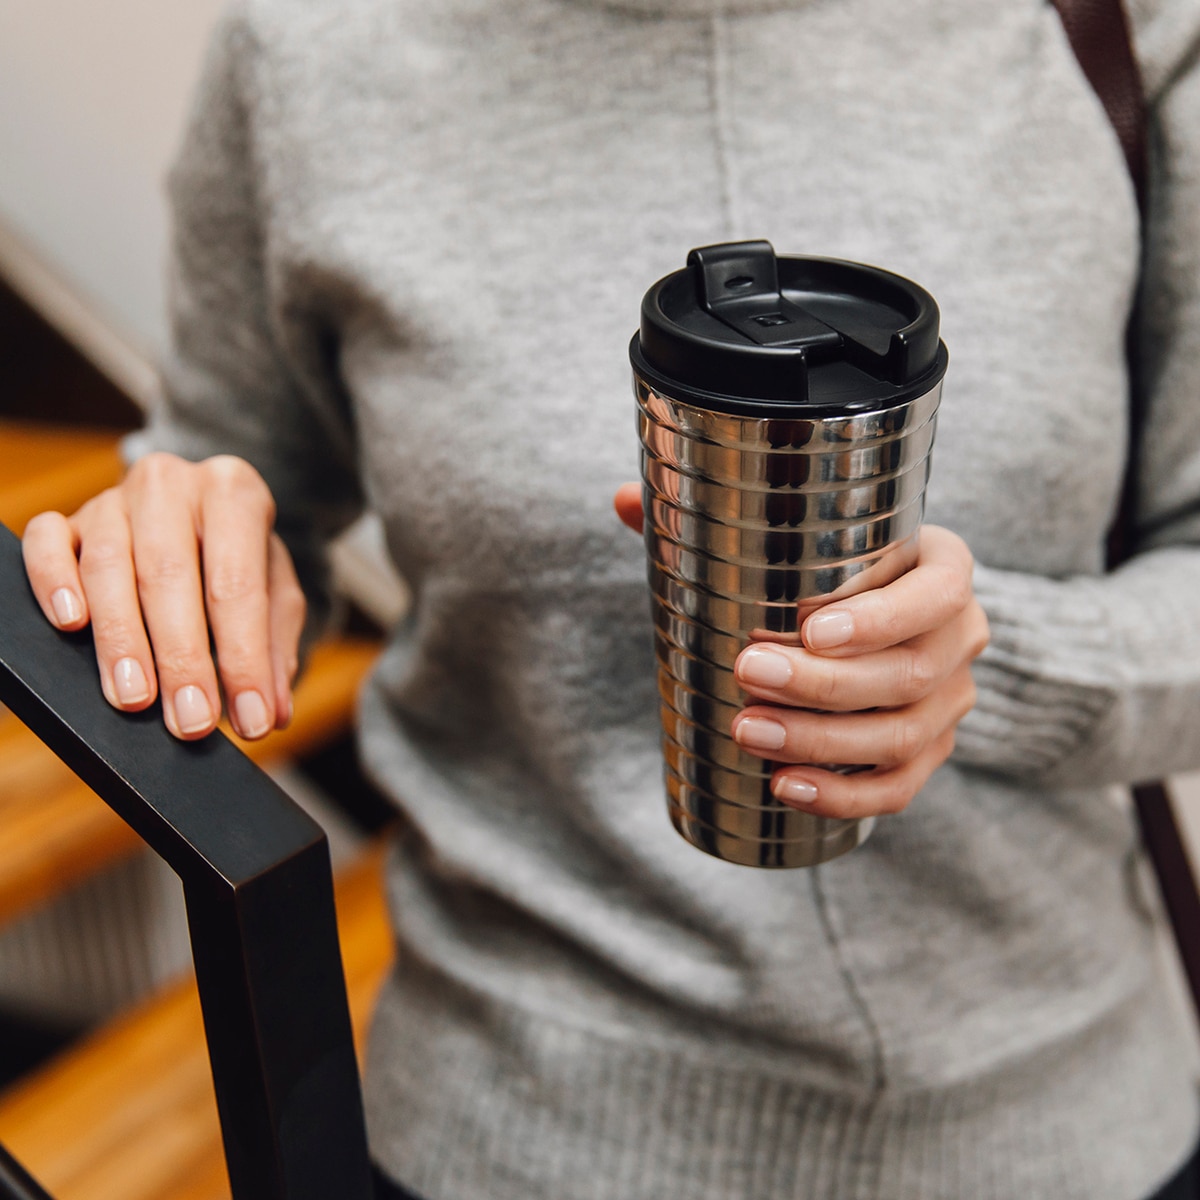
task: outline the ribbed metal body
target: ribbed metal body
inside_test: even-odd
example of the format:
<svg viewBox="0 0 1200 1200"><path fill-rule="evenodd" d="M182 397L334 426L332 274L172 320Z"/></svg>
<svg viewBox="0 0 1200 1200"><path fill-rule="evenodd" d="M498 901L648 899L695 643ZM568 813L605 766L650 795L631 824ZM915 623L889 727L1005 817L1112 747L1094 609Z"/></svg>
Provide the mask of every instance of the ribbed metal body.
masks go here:
<svg viewBox="0 0 1200 1200"><path fill-rule="evenodd" d="M913 565L941 385L905 403L874 412L817 419L758 418L716 412L670 397L635 375L641 444L646 547L656 635L666 786L670 817L677 830L693 845L725 861L760 867L803 867L830 860L862 843L872 822L829 819L779 803L768 787L775 764L744 752L730 737L731 720L748 701L731 671L737 655L752 640L800 645L798 629L807 615L830 600L889 582Z"/></svg>

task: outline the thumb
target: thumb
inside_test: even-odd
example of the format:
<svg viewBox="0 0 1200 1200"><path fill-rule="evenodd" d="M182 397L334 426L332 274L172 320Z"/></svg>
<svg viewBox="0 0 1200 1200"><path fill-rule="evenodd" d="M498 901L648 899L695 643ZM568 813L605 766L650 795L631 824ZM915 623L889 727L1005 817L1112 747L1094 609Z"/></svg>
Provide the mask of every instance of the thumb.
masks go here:
<svg viewBox="0 0 1200 1200"><path fill-rule="evenodd" d="M641 484L630 482L620 485L614 496L614 507L621 521L636 533L641 533L643 528L643 512Z"/></svg>

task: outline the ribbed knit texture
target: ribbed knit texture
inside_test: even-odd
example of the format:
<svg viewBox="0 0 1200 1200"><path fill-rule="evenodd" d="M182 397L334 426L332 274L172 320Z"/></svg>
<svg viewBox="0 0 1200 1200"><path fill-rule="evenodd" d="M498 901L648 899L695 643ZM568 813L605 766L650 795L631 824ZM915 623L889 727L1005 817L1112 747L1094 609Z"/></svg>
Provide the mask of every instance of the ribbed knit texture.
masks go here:
<svg viewBox="0 0 1200 1200"><path fill-rule="evenodd" d="M177 218L173 279L177 344L152 442L195 456L233 450L263 470L310 589L320 592L320 541L370 502L415 599L363 701L363 753L405 818L389 877L400 964L382 999L366 1077L373 1147L385 1169L432 1200L1140 1200L1181 1162L1197 1132L1196 1100L1179 1041L1159 1003L1132 826L1109 792L1118 782L1200 763L1200 551L1200 78L1195 0L1144 0L1134 15L1157 127L1144 346L1151 405L1139 517L1145 552L1113 578L1102 578L1103 542L1121 484L1126 412L1122 338L1139 257L1135 206L1119 147L1049 5L1039 0L804 0L775 4L686 0L245 0L220 30L171 187ZM908 274L939 298L951 361L938 428L927 516L962 533L980 561L978 591L995 627L955 755L903 815L881 821L866 846L814 872L747 871L703 856L674 835L665 816L643 549L611 513L613 489L638 473L626 348L643 291L697 244L766 235L780 250L856 258Z"/></svg>
<svg viewBox="0 0 1200 1200"><path fill-rule="evenodd" d="M405 1172L406 1184L424 1196L473 1195L485 1183L486 1196L600 1200L628 1196L685 1196L699 1200L732 1200L744 1197L885 1197L890 1200L1148 1195L1143 1159L1177 1160L1179 1134L1168 1114L1189 1110L1193 1091L1186 1082L1169 1090L1129 1090L1128 1080L1177 1075L1168 1059L1141 1061L1147 1046L1167 1048L1156 1027L1170 1015L1139 1004L1059 1054L1048 1052L1019 1069L964 1086L897 1094L838 1092L806 1087L785 1069L760 1062L747 1070L735 1053L713 1045L702 1055L529 1018L527 1014L462 1012L463 999L413 972L399 992L386 995L374 1032L389 1045L393 1069L370 1080L370 1095L380 1126L405 1128L405 1141L421 1149ZM434 1111L424 1100L430 1082L447 1079L448 1102ZM1109 1089L1102 1126L1093 1119L1095 1087ZM1095 1060L1086 1084L1074 1070L1080 1054ZM1131 1123L1141 1131L1136 1149L1125 1152ZM1145 1112L1159 1112L1164 1118L1147 1126Z"/></svg>

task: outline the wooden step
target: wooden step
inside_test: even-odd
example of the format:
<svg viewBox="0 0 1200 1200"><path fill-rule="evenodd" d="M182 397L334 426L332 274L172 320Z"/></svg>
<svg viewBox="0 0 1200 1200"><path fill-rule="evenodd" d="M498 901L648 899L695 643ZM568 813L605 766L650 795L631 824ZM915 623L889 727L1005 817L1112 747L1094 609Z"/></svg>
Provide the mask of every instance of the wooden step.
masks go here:
<svg viewBox="0 0 1200 1200"><path fill-rule="evenodd" d="M33 908L78 882L142 849L141 840L14 717L0 708L0 925ZM310 753L344 735L352 726L359 687L380 649L374 640L346 638L316 645L295 693L295 714L290 726L258 742L238 743L251 758L264 765ZM222 730L233 738L231 729L223 722Z"/></svg>
<svg viewBox="0 0 1200 1200"><path fill-rule="evenodd" d="M41 511L54 510L69 515L90 498L118 481L123 472L119 438L111 431L98 431L12 419L0 419L0 521L20 536L28 520Z"/></svg>
<svg viewBox="0 0 1200 1200"><path fill-rule="evenodd" d="M172 988L94 1034L0 1098L0 1139L58 1200L230 1200L197 993L190 979ZM383 894L382 875L383 848L379 846L339 875L336 885L339 927L352 1020L360 1053L375 998L393 956Z"/></svg>

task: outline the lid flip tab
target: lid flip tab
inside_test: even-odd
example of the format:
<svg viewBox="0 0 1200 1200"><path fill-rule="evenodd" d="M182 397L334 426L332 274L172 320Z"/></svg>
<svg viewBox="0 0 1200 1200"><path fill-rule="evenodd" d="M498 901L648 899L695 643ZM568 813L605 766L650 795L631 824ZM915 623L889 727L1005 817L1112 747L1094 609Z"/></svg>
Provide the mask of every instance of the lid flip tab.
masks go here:
<svg viewBox="0 0 1200 1200"><path fill-rule="evenodd" d="M706 310L734 330L763 346L788 346L835 351L843 345L842 336L834 329L787 299L780 290L777 258L771 243L764 239L738 243L728 243L693 249L686 260L695 273L698 300Z"/></svg>

